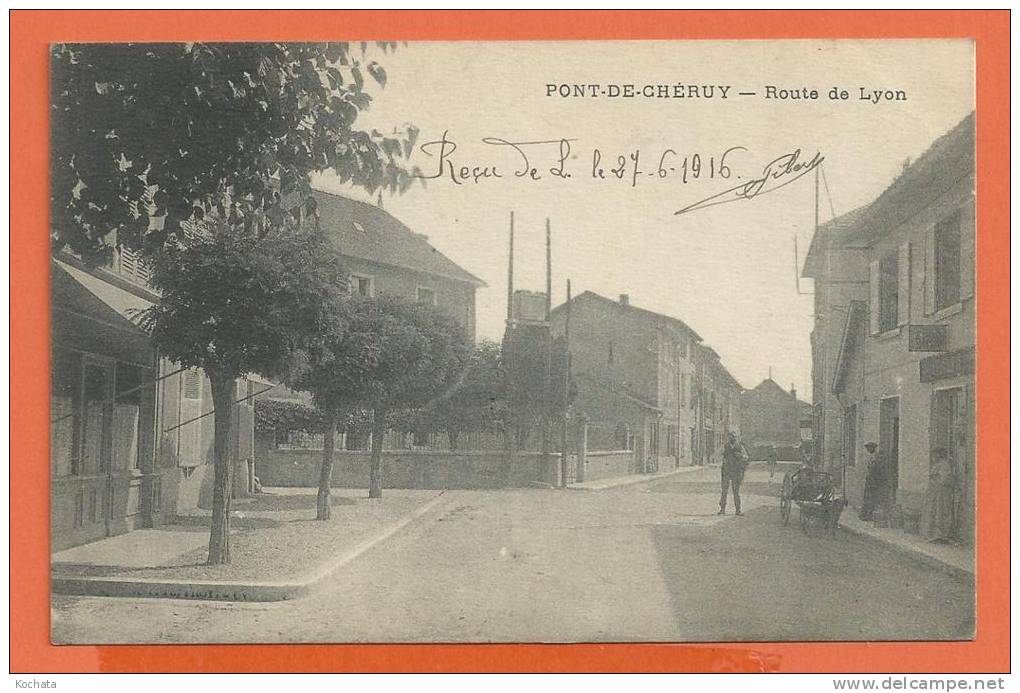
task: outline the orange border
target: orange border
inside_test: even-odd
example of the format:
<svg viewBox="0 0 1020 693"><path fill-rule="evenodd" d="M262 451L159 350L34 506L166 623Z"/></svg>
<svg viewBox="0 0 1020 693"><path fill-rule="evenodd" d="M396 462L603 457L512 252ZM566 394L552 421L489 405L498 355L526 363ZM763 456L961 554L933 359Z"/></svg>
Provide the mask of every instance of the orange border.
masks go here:
<svg viewBox="0 0 1020 693"><path fill-rule="evenodd" d="M10 668L16 672L319 671L819 671L984 672L1009 670L1009 468L1009 11L785 11L595 12L371 11L349 12L309 11L26 11L11 12L11 476L11 553ZM348 39L459 40L790 38L901 38L968 37L976 39L977 78L978 354L977 390L979 478L977 640L967 643L942 643L666 645L662 644L578 645L98 646L50 646L49 641L47 436L49 338L47 213L48 203L47 44L52 41L331 40L340 36Z"/></svg>

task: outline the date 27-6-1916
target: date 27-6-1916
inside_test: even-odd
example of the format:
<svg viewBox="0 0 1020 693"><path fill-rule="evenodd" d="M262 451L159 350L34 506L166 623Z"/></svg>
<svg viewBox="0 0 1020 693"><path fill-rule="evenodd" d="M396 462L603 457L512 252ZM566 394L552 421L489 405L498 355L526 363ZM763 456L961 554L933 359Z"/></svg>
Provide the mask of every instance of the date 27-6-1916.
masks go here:
<svg viewBox="0 0 1020 693"><path fill-rule="evenodd" d="M674 178L685 184L700 179L729 179L734 175L726 160L733 152L746 151L746 147L734 146L717 155L704 156L699 153L682 154L671 148L667 148L659 153L657 158L650 157L651 167L641 168L650 159L642 159L641 151L636 149L626 154L619 154L614 158L605 156L599 148L593 149L591 173L593 178L601 180L630 180L632 186L636 186L639 179L649 177L663 179Z"/></svg>

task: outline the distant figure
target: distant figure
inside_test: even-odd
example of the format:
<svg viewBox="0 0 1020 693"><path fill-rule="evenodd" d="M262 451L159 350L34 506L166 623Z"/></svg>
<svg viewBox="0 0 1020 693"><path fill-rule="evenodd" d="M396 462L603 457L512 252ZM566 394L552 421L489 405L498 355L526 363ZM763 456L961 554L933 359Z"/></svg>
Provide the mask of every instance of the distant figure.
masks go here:
<svg viewBox="0 0 1020 693"><path fill-rule="evenodd" d="M868 455L866 479L862 503L859 515L860 519L867 521L872 519L875 509L885 504L886 482L885 458L879 453L877 443L870 442L865 445Z"/></svg>
<svg viewBox="0 0 1020 693"><path fill-rule="evenodd" d="M931 542L952 541L955 537L956 515L956 478L946 450L940 447L933 450L933 458L930 468L923 527L926 538Z"/></svg>
<svg viewBox="0 0 1020 693"><path fill-rule="evenodd" d="M723 452L723 461L721 467L721 491L719 515L724 515L726 510L728 490L732 488L736 516L741 516L741 501L739 493L740 486L749 460L749 455L746 449L737 439L736 435L730 431Z"/></svg>
<svg viewBox="0 0 1020 693"><path fill-rule="evenodd" d="M771 485L773 479L777 468L778 458L778 453L775 446L769 446L766 452L766 458L769 474L769 485Z"/></svg>

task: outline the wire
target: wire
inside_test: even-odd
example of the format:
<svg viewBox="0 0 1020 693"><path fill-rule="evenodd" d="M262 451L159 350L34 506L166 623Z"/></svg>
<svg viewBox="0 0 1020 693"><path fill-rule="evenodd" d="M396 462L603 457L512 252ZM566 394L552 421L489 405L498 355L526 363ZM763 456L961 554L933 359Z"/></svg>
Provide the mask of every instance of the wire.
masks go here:
<svg viewBox="0 0 1020 693"><path fill-rule="evenodd" d="M835 213L831 195L824 169L824 165L819 164L819 167L821 170L822 179L825 189L830 208L830 212L833 218L837 217Z"/></svg>

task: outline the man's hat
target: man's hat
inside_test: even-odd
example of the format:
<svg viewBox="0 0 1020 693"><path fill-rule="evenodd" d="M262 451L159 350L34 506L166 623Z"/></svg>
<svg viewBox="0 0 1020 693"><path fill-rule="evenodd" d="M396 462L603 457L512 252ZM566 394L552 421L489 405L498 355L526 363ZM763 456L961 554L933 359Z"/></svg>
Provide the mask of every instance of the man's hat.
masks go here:
<svg viewBox="0 0 1020 693"><path fill-rule="evenodd" d="M869 452L873 452L878 448L877 444L873 442L870 442L865 445L865 447Z"/></svg>

